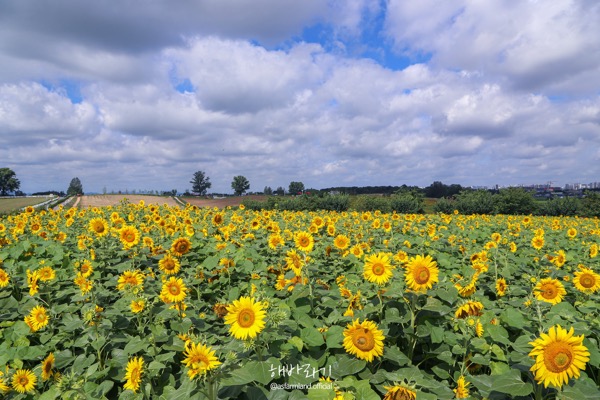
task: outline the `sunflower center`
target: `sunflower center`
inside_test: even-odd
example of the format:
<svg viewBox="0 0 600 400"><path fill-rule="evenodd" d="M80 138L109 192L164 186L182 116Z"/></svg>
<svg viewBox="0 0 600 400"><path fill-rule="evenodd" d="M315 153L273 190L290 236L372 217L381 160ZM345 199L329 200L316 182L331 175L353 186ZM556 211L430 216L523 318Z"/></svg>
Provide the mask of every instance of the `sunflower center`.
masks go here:
<svg viewBox="0 0 600 400"><path fill-rule="evenodd" d="M301 238L300 238L299 242L302 247L304 247L308 246L309 242L308 238L304 237L303 237Z"/></svg>
<svg viewBox="0 0 600 400"><path fill-rule="evenodd" d="M167 260L169 261L165 261L164 266L165 270L170 270L174 269L175 264L174 263L172 260Z"/></svg>
<svg viewBox="0 0 600 400"><path fill-rule="evenodd" d="M253 311L249 309L244 309L239 312L238 317L238 324L243 328L247 328L253 325L255 320L255 316Z"/></svg>
<svg viewBox="0 0 600 400"><path fill-rule="evenodd" d="M19 384L22 386L27 386L29 382L29 379L25 376L23 376L19 378Z"/></svg>
<svg viewBox="0 0 600 400"><path fill-rule="evenodd" d="M555 285L551 284L545 284L541 286L542 292L542 296L546 299L554 299L557 295L557 289Z"/></svg>
<svg viewBox="0 0 600 400"><path fill-rule="evenodd" d="M36 318L36 320L40 323L44 322L46 318L45 314L40 312L41 313L37 313Z"/></svg>
<svg viewBox="0 0 600 400"><path fill-rule="evenodd" d="M137 368L133 368L131 372L131 381L135 381L139 380L141 373L140 375L140 370Z"/></svg>
<svg viewBox="0 0 600 400"><path fill-rule="evenodd" d="M418 267L414 272L413 274L415 282L419 284L424 284L428 282L430 277L430 272L428 268L426 267Z"/></svg>
<svg viewBox="0 0 600 400"><path fill-rule="evenodd" d="M378 263L377 263L373 265L372 270L373 274L376 275L380 276L384 274L385 272L385 268L382 264Z"/></svg>
<svg viewBox="0 0 600 400"><path fill-rule="evenodd" d="M366 352L371 351L375 347L375 343L374 339L373 334L370 330L366 329L359 329L354 333L353 338L353 343L356 347L362 351Z"/></svg>
<svg viewBox="0 0 600 400"><path fill-rule="evenodd" d="M552 342L544 351L544 364L548 370L554 373L558 373L562 372L566 370L571 366L572 362L573 355L571 351L571 346L562 342Z"/></svg>
<svg viewBox="0 0 600 400"><path fill-rule="evenodd" d="M180 294L180 288L176 285L170 285L169 288L169 292L173 295L175 296Z"/></svg>
<svg viewBox="0 0 600 400"><path fill-rule="evenodd" d="M128 232L125 236L125 240L129 242L133 242L135 239L135 234L131 232Z"/></svg>
<svg viewBox="0 0 600 400"><path fill-rule="evenodd" d="M595 280L593 276L587 273L586 273L582 275L581 274L579 281L580 285L585 288L587 289L592 288L595 284Z"/></svg>

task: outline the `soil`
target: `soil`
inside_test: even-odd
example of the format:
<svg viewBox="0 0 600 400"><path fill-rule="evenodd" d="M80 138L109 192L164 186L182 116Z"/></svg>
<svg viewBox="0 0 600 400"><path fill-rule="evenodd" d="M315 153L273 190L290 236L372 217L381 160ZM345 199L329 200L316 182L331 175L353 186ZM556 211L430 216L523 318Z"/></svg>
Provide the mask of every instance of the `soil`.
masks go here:
<svg viewBox="0 0 600 400"><path fill-rule="evenodd" d="M144 200L145 204L157 204L161 205L166 204L170 206L180 206L172 197L168 197L147 195L93 195L89 196L81 196L78 200L79 208L111 206L118 205L123 199L127 199L131 203L139 203L140 200ZM247 196L235 196L220 198L188 197L180 197L182 201L198 207L211 207L224 208L228 206L237 207L245 200L265 201L268 196L256 195L249 195Z"/></svg>

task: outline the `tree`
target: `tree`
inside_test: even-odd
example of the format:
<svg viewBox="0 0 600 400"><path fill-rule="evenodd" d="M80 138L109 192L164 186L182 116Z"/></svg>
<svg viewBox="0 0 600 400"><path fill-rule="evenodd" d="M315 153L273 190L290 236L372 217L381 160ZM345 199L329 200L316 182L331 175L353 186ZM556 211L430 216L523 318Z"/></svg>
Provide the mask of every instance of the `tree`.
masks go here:
<svg viewBox="0 0 600 400"><path fill-rule="evenodd" d="M192 192L196 193L200 195L206 195L207 191L211 186L211 183L209 178L204 171L198 171L194 173L193 178L190 182L192 185Z"/></svg>
<svg viewBox="0 0 600 400"><path fill-rule="evenodd" d="M77 195L83 195L83 191L82 184L78 177L76 177L71 180L67 193L68 196Z"/></svg>
<svg viewBox="0 0 600 400"><path fill-rule="evenodd" d="M275 191L276 194L282 196L285 194L285 189L283 187L279 186Z"/></svg>
<svg viewBox="0 0 600 400"><path fill-rule="evenodd" d="M235 195L241 195L250 188L250 184L248 180L243 176L239 175L234 177L232 182L231 185L232 189L234 189Z"/></svg>
<svg viewBox="0 0 600 400"><path fill-rule="evenodd" d="M289 188L288 192L293 195L300 194L302 194L305 188L303 183L301 182L297 182L293 181L289 183Z"/></svg>
<svg viewBox="0 0 600 400"><path fill-rule="evenodd" d="M20 187L20 181L16 177L16 173L9 168L0 168L0 195L5 196L9 193L18 190Z"/></svg>
<svg viewBox="0 0 600 400"><path fill-rule="evenodd" d="M267 186L266 185L263 191L264 194L267 195L272 195L273 193L273 191L271 187Z"/></svg>

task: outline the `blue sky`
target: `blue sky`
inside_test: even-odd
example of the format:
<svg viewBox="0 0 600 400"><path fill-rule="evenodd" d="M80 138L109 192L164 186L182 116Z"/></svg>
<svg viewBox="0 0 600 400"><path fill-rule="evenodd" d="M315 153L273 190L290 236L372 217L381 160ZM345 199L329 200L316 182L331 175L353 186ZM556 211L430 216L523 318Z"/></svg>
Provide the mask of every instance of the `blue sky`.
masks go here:
<svg viewBox="0 0 600 400"><path fill-rule="evenodd" d="M231 193L231 181L236 174L248 177L253 192L301 181L308 187L387 185L430 185L434 180L465 185L513 185L552 182L558 184L600 181L600 23L600 2L589 0L511 0L509 8L505 0L389 1L293 0L187 0L174 8L171 1L157 0L143 7L135 0L82 2L74 0L37 1L11 0L0 2L0 165L14 169L24 191L65 190L73 177L78 176L87 192L188 189L194 172L202 169L212 179L212 192Z"/></svg>

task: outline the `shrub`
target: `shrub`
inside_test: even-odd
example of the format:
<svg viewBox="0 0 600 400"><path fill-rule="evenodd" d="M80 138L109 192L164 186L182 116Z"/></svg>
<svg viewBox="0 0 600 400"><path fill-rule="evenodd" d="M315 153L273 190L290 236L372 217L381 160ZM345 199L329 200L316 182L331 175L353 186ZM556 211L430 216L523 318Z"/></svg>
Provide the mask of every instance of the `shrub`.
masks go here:
<svg viewBox="0 0 600 400"><path fill-rule="evenodd" d="M532 194L529 192L521 188L507 188L500 190L499 194L494 196L495 208L496 213L501 214L521 215L526 214L530 214L534 212L536 208L536 204Z"/></svg>
<svg viewBox="0 0 600 400"><path fill-rule="evenodd" d="M580 215L581 205L579 199L572 197L565 197L563 198L553 199L541 204L538 208L537 212L539 215L554 216L571 216Z"/></svg>
<svg viewBox="0 0 600 400"><path fill-rule="evenodd" d="M424 213L423 201L423 197L421 195L409 193L402 193L404 194L395 195L391 196L389 202L391 210L400 213L414 214L419 213Z"/></svg>
<svg viewBox="0 0 600 400"><path fill-rule="evenodd" d="M495 209L494 195L485 190L478 190L476 191L463 191L456 196L456 209L462 214L492 214Z"/></svg>
<svg viewBox="0 0 600 400"><path fill-rule="evenodd" d="M453 213L456 208L456 201L448 198L440 198L435 204L433 208L435 213L440 213L449 214Z"/></svg>

